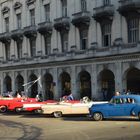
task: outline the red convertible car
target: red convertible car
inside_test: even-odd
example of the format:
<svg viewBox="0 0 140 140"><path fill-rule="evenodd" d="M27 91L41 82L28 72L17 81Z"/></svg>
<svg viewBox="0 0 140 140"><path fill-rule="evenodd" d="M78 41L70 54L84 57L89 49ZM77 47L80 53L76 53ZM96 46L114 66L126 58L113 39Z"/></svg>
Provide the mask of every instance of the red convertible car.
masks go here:
<svg viewBox="0 0 140 140"><path fill-rule="evenodd" d="M0 112L3 113L7 112L9 109L9 111L13 111L17 112L21 111L22 106L23 108L23 103L26 103L37 102L35 98L25 98L27 99L23 98L0 98Z"/></svg>

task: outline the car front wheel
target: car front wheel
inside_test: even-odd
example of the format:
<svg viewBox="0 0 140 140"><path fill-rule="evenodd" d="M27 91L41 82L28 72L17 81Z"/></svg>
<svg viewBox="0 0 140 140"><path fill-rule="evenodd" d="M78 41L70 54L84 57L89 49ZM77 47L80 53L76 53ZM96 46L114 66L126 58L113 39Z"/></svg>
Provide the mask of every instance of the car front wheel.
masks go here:
<svg viewBox="0 0 140 140"><path fill-rule="evenodd" d="M60 111L56 111L58 112L54 112L53 115L55 118L59 118L62 117L62 112Z"/></svg>
<svg viewBox="0 0 140 140"><path fill-rule="evenodd" d="M21 112L21 108L15 108L15 112L17 113Z"/></svg>
<svg viewBox="0 0 140 140"><path fill-rule="evenodd" d="M1 113L5 113L7 111L7 107L4 105L2 106L0 106L0 111Z"/></svg>
<svg viewBox="0 0 140 140"><path fill-rule="evenodd" d="M96 121L101 121L103 119L103 115L102 114L97 112L98 113L94 113L93 115L93 119Z"/></svg>

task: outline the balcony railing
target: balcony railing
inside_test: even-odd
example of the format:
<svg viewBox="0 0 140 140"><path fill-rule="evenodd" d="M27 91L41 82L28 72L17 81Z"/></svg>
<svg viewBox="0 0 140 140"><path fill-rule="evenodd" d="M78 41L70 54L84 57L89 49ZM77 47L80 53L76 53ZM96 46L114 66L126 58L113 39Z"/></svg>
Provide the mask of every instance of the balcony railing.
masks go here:
<svg viewBox="0 0 140 140"><path fill-rule="evenodd" d="M121 14L124 16L130 16L131 13L133 13L133 16L135 14L139 15L140 4L140 0L120 0L119 3L120 1L120 5L118 10L120 13Z"/></svg>
<svg viewBox="0 0 140 140"><path fill-rule="evenodd" d="M23 38L23 30L19 29L17 29L12 31L11 32L11 38L16 41L18 40L22 40Z"/></svg>
<svg viewBox="0 0 140 140"><path fill-rule="evenodd" d="M107 5L99 7L93 9L94 13L93 15L94 19L100 22L101 20L106 18L110 20L112 20L112 18L114 14L114 5Z"/></svg>
<svg viewBox="0 0 140 140"><path fill-rule="evenodd" d="M82 12L75 13L71 16L73 16L72 23L74 25L77 27L84 26L89 26L90 20L90 12L88 11L80 11Z"/></svg>
<svg viewBox="0 0 140 140"><path fill-rule="evenodd" d="M37 33L37 31L36 26L29 26L25 27L23 31L25 36L28 38L32 37L36 37Z"/></svg>
<svg viewBox="0 0 140 140"><path fill-rule="evenodd" d="M68 17L60 17L62 18L58 18L54 20L54 28L59 31L64 30L69 30L70 24L70 18Z"/></svg>
<svg viewBox="0 0 140 140"><path fill-rule="evenodd" d="M0 41L3 43L10 43L11 39L11 34L8 32L4 32L6 33L1 33L0 36Z"/></svg>
<svg viewBox="0 0 140 140"><path fill-rule="evenodd" d="M52 32L53 27L52 22L43 22L38 24L38 29L36 29L40 32L38 33L44 34L48 33L51 34Z"/></svg>

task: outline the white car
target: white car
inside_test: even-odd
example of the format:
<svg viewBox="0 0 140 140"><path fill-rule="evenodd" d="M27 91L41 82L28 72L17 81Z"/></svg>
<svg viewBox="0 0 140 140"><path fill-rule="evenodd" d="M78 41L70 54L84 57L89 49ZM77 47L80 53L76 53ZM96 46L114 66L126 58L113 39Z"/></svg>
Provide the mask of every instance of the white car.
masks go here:
<svg viewBox="0 0 140 140"><path fill-rule="evenodd" d="M55 104L49 105L43 105L41 106L42 112L43 114L47 114L52 115L57 118L63 116L61 115L72 114L89 114L89 109L93 104L97 104L106 103L108 102L97 102L91 101L85 102L81 101L83 102L78 101L80 102L71 102L63 101Z"/></svg>

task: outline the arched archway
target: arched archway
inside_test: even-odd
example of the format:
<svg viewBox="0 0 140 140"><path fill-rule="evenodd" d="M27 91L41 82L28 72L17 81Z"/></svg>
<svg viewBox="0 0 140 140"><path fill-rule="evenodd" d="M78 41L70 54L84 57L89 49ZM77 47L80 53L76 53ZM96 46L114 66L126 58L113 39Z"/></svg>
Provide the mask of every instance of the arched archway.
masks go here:
<svg viewBox="0 0 140 140"><path fill-rule="evenodd" d="M36 81L35 83L33 82L31 84L31 86L28 90L29 94L28 95L33 98L35 98L38 93L38 83ZM29 82L34 81L37 80L37 76L35 74L31 74L29 78Z"/></svg>
<svg viewBox="0 0 140 140"><path fill-rule="evenodd" d="M4 91L7 92L12 91L12 81L10 76L6 76L4 80Z"/></svg>
<svg viewBox="0 0 140 140"><path fill-rule="evenodd" d="M43 87L45 92L44 99L46 100L55 98L54 97L54 91L53 82L53 78L51 74L47 73L44 75L43 83Z"/></svg>
<svg viewBox="0 0 140 140"><path fill-rule="evenodd" d="M82 97L87 96L91 99L91 78L90 74L86 71L82 71L81 73L80 71L78 78L79 76L80 87L79 91L80 89L80 98L84 98Z"/></svg>
<svg viewBox="0 0 140 140"><path fill-rule="evenodd" d="M127 81L126 79L127 85L127 91L129 88L130 91L135 92L140 94L140 70L136 68L132 68L128 70L126 77Z"/></svg>
<svg viewBox="0 0 140 140"><path fill-rule="evenodd" d="M71 78L69 74L67 72L63 72L60 76L61 85L61 89L62 95L61 93L62 96L69 95L71 92Z"/></svg>
<svg viewBox="0 0 140 140"><path fill-rule="evenodd" d="M100 96L103 96L103 99L106 100L110 100L114 94L115 90L115 78L113 72L107 69L106 69L101 72L100 73L98 77L98 84L100 88L99 91L102 91L99 93L103 94Z"/></svg>
<svg viewBox="0 0 140 140"><path fill-rule="evenodd" d="M17 91L21 91L19 92L24 91L24 86L23 88L24 80L23 78L20 74L16 77L15 82L15 90Z"/></svg>

